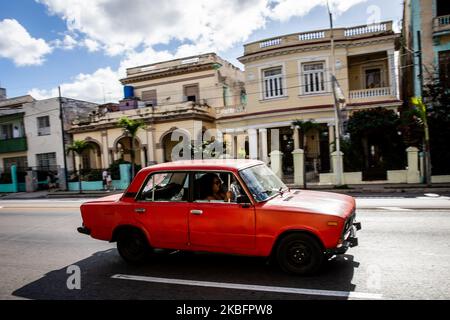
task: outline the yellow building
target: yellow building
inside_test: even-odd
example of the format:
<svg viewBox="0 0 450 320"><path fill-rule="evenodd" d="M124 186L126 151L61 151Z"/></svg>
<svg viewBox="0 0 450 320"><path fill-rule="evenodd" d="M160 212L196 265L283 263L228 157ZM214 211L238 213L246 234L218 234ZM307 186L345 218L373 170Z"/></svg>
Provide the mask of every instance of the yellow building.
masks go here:
<svg viewBox="0 0 450 320"><path fill-rule="evenodd" d="M283 154L283 173L288 176L293 172L292 151L304 145L308 177L317 178L319 172L328 172L330 168L330 154L333 150L335 117L333 108L334 100L331 83L332 58L330 30L319 30L281 36L246 44L244 50L244 55L238 59L245 65L245 83L248 100L247 107L217 114L217 128L227 133L226 138L232 146L232 155L238 155L240 149L246 148L250 158L259 158L266 162L270 161L269 155L272 149L279 149ZM396 110L401 104L398 95L397 70L395 54L399 37L392 29L392 21L373 25L334 29L335 65L337 79L345 97L346 104L343 119L356 110L375 107L384 107ZM312 120L320 125L320 128L308 131L305 138L291 123L295 120Z"/></svg>
<svg viewBox="0 0 450 320"><path fill-rule="evenodd" d="M131 141L117 123L121 117L126 116L132 119L142 119L147 127L138 131L135 143L135 155L136 163L144 166L149 164L163 162L172 160L172 151L174 147L180 140L172 141L172 133L177 129L183 135L182 139L193 141L199 137L205 130L215 127L216 111L221 112L227 108L235 109L244 95L244 76L241 70L213 53L136 67L127 69L127 77L121 80L125 88L125 99L120 102L120 110L115 112L104 112L100 110L96 115L92 115L75 123L71 130L74 140L86 140L91 142L94 147L83 156L83 166L93 168L106 168L113 162L119 159L130 161L131 157Z"/></svg>

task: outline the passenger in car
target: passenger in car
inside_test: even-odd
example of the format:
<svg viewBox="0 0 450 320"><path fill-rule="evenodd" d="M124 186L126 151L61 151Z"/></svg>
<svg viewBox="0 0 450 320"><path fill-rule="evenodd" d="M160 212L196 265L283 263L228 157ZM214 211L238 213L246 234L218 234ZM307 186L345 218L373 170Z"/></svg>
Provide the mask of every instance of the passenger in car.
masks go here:
<svg viewBox="0 0 450 320"><path fill-rule="evenodd" d="M207 173L201 177L201 185L204 190L202 193L202 199L207 200L216 200L229 201L232 197L232 192L228 190L225 193L222 189L222 182L218 175L214 173Z"/></svg>

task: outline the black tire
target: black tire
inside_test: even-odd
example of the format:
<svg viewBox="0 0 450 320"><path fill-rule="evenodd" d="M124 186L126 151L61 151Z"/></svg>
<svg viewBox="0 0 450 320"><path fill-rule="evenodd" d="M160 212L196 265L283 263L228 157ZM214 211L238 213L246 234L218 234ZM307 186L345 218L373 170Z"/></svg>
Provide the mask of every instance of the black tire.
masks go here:
<svg viewBox="0 0 450 320"><path fill-rule="evenodd" d="M320 268L324 259L324 253L321 244L313 237L306 234L297 233L288 235L281 240L276 253L276 257L279 265L284 272L300 275L311 275L317 272Z"/></svg>
<svg viewBox="0 0 450 320"><path fill-rule="evenodd" d="M150 247L146 238L140 231L136 230L123 230L117 237L117 248L120 255L126 262L133 264L140 264L146 261L149 256L150 251Z"/></svg>

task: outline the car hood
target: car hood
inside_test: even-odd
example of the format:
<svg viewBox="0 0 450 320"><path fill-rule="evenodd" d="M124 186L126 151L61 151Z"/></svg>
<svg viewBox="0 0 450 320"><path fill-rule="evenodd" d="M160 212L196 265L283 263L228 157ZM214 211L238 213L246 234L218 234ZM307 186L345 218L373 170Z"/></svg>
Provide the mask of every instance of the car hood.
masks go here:
<svg viewBox="0 0 450 320"><path fill-rule="evenodd" d="M305 213L327 214L341 217L342 218L346 218L352 212L355 207L355 201L353 197L336 193L304 190L291 190L291 191L284 193L283 196L277 196L264 203L264 208L287 211L295 211Z"/></svg>

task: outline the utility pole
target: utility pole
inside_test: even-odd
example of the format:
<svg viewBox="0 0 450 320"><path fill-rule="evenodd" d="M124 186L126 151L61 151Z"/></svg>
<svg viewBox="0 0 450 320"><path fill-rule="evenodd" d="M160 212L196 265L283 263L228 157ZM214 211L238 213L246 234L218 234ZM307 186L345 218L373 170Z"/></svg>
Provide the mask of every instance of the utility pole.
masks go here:
<svg viewBox="0 0 450 320"><path fill-rule="evenodd" d="M59 98L59 114L61 126L62 143L62 147L64 166L64 172L65 190L68 190L67 163L66 159L65 144L65 139L64 120L64 116L62 103L61 90L60 86L58 86Z"/></svg>
<svg viewBox="0 0 450 320"><path fill-rule="evenodd" d="M340 125L340 121L338 112L339 104L336 94L335 82L337 81L335 76L336 72L335 51L334 44L333 21L332 14L328 2L327 2L330 24L331 53L331 59L332 73L330 78L333 92L334 100L335 125L335 141L337 157L335 172L335 182L337 186L342 185L343 177L343 169L341 153L340 148L340 131L339 129Z"/></svg>
<svg viewBox="0 0 450 320"><path fill-rule="evenodd" d="M424 170L425 178L425 182L427 186L431 186L432 181L431 180L431 158L430 149L429 132L427 120L426 108L425 104L421 99L419 102L419 109L421 112L423 118L422 119L424 123L424 137L423 148L425 161L424 162L425 166ZM417 53L419 68L419 74L418 74L420 86L420 96L424 95L423 94L423 89L424 81L423 72L422 49L421 36L421 32L417 30L417 39L418 49Z"/></svg>

